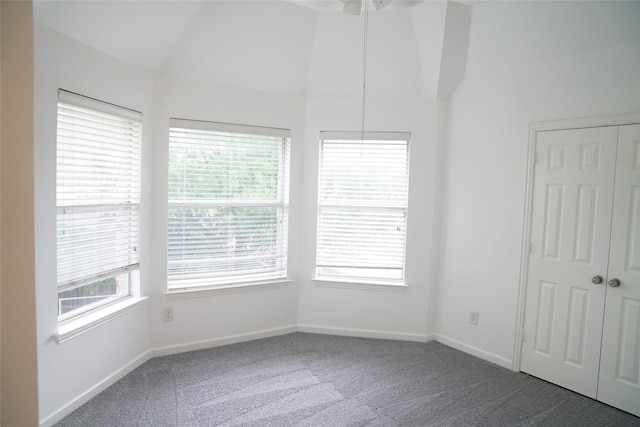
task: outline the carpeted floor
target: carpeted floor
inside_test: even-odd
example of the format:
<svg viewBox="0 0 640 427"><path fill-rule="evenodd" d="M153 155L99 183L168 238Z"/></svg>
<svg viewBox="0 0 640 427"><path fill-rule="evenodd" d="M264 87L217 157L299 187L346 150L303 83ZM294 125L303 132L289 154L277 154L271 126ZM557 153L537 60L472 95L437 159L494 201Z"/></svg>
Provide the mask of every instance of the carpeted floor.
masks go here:
<svg viewBox="0 0 640 427"><path fill-rule="evenodd" d="M152 359L62 420L57 426L146 426L150 427L243 426L508 426L640 426L639 418L522 373L515 373L435 342L417 343L296 333L278 337Z"/></svg>

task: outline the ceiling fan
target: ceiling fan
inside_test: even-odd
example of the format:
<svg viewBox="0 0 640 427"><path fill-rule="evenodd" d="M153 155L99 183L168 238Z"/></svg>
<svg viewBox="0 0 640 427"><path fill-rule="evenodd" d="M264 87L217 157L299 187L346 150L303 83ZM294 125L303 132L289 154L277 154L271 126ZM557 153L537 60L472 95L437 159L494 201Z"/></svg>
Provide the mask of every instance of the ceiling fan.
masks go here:
<svg viewBox="0 0 640 427"><path fill-rule="evenodd" d="M343 11L348 14L355 15L359 15L361 11L362 7L363 0L340 0L344 5ZM380 10L384 8L390 4L392 0L370 0L373 4L376 9ZM365 2L369 0L364 0Z"/></svg>

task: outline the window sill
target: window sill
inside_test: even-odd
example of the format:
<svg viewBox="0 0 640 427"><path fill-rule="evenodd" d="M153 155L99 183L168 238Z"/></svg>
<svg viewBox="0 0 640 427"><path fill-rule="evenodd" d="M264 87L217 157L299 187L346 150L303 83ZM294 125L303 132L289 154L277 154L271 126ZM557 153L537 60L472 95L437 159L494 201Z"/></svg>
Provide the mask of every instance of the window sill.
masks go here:
<svg viewBox="0 0 640 427"><path fill-rule="evenodd" d="M74 319L66 320L58 324L58 331L53 336L57 343L61 344L110 321L118 317L134 310L143 305L148 297L131 297L124 300L112 304Z"/></svg>
<svg viewBox="0 0 640 427"><path fill-rule="evenodd" d="M312 280L317 286L324 287L350 289L378 291L391 292L404 292L408 287L408 285L404 283L377 281L355 280L320 277L314 277Z"/></svg>
<svg viewBox="0 0 640 427"><path fill-rule="evenodd" d="M283 279L271 281L244 283L230 285L226 285L208 288L186 289L170 290L165 293L165 296L169 299L180 299L199 298L203 297L227 294L258 291L282 288L288 286L292 281L288 279Z"/></svg>

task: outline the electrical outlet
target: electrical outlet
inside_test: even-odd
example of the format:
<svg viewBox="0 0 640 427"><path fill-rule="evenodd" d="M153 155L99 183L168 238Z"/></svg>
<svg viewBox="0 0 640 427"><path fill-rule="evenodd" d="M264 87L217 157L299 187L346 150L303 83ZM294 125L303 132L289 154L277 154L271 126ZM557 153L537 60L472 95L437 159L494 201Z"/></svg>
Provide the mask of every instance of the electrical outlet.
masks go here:
<svg viewBox="0 0 640 427"><path fill-rule="evenodd" d="M165 322L169 322L173 321L174 317L174 311L173 307L165 307L163 313L163 321Z"/></svg>
<svg viewBox="0 0 640 427"><path fill-rule="evenodd" d="M479 312L477 311L473 311L472 309L469 314L469 323L475 326L479 325L478 324Z"/></svg>

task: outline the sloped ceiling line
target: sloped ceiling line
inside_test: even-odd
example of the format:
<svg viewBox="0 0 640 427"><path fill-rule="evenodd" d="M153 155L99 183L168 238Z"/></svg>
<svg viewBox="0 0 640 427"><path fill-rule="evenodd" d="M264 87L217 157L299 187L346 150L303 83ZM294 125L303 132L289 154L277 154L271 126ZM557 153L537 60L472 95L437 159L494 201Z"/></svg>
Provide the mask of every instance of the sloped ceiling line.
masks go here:
<svg viewBox="0 0 640 427"><path fill-rule="evenodd" d="M335 96L358 96L361 92L362 20L341 12L342 4L339 0L172 0L162 1L34 0L34 21L137 68L155 73L163 72L222 85L245 88L280 94ZM420 97L443 100L451 96L461 79L491 74L504 70L611 47L640 42L640 1L529 1L515 2L497 1L393 0L389 7L370 15L370 72L367 91L370 96Z"/></svg>
<svg viewBox="0 0 640 427"><path fill-rule="evenodd" d="M454 2L447 2L445 24L443 39L442 55L440 63L440 70L438 82L438 90L435 98L439 100L447 100L455 91L464 78L468 53L470 29L471 25L471 9L469 6Z"/></svg>
<svg viewBox="0 0 640 427"><path fill-rule="evenodd" d="M33 15L37 22L139 69L210 83L273 93L315 96L359 96L361 92L362 18L342 13L339 0L314 1L310 2L263 0L239 1L93 1L37 0ZM441 50L428 45L433 40L442 40L444 14L429 15L431 10L443 9L444 1L431 2L394 0L389 7L370 15L370 33L368 94L372 96L408 97L435 96L436 90L425 91L424 87L437 85L435 70L439 69ZM418 19L413 16L422 7L427 8ZM428 66L431 72L423 71Z"/></svg>

